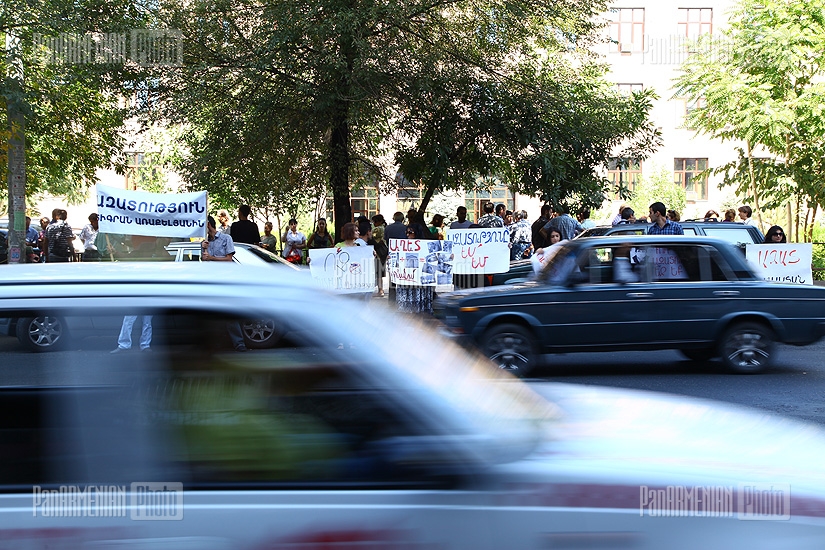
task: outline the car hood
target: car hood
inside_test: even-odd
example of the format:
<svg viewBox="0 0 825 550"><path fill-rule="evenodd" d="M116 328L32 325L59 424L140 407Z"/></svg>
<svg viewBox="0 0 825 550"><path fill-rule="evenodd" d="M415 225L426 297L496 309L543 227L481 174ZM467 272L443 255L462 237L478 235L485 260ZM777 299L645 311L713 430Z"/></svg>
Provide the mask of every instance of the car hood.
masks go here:
<svg viewBox="0 0 825 550"><path fill-rule="evenodd" d="M448 304L456 303L466 298L484 296L491 296L505 294L517 293L526 289L534 289L544 284L535 281L526 281L524 282L487 287L483 287L454 291L443 294L439 293L438 300Z"/></svg>
<svg viewBox="0 0 825 550"><path fill-rule="evenodd" d="M806 487L825 498L825 470L822 465L825 454L825 429L764 411L706 400L666 395L649 392L552 383L531 384L534 390L557 405L562 412L561 418L548 429L548 438L530 458L536 461L552 461L556 472L566 469L570 472L583 469L642 485L664 484L671 485L680 477L687 482L764 482L793 484L796 489Z"/></svg>

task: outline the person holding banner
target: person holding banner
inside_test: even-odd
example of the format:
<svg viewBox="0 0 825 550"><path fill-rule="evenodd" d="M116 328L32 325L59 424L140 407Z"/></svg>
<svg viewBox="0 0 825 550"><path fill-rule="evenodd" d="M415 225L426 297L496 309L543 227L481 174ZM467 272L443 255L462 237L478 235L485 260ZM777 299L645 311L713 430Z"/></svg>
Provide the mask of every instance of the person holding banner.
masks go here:
<svg viewBox="0 0 825 550"><path fill-rule="evenodd" d="M768 244L787 243L787 239L785 234L781 226L775 225L770 228L766 234L764 239L763 244Z"/></svg>
<svg viewBox="0 0 825 550"><path fill-rule="evenodd" d="M207 240L201 243L202 248L201 261L227 261L232 262L235 251L233 241L230 235L223 233L217 231L214 218L208 215L207 222L207 229L208 235Z"/></svg>
<svg viewBox="0 0 825 550"><path fill-rule="evenodd" d="M396 287L396 299L398 310L403 312L412 313L433 313L432 306L435 286L415 286L398 284ZM425 239L424 229L420 224L414 223L407 228L407 240Z"/></svg>

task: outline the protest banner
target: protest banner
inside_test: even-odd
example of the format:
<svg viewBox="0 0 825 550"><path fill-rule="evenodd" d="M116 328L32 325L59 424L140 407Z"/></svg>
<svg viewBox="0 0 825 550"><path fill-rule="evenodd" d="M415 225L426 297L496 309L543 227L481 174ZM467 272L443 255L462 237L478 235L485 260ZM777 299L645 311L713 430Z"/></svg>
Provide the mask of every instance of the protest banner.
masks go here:
<svg viewBox="0 0 825 550"><path fill-rule="evenodd" d="M376 290L374 246L352 246L340 248L309 249L310 270L311 276L325 288L345 293L362 293Z"/></svg>
<svg viewBox="0 0 825 550"><path fill-rule="evenodd" d="M813 285L812 268L812 243L770 243L768 244L748 244L746 248L746 257L759 275L768 281Z"/></svg>
<svg viewBox="0 0 825 550"><path fill-rule="evenodd" d="M398 285L417 286L431 286L452 284L453 261L452 243L445 240L403 239L389 239L389 253L387 261L387 267L391 282Z"/></svg>
<svg viewBox="0 0 825 550"><path fill-rule="evenodd" d="M451 242L454 255L453 271L457 274L483 274L504 273L508 271L510 266L509 233L508 228L483 228L479 229L447 229L445 242Z"/></svg>
<svg viewBox="0 0 825 550"><path fill-rule="evenodd" d="M207 192L171 194L162 194L128 190L97 185L97 204L99 220L99 231L103 233L186 238L206 236L207 203Z"/></svg>

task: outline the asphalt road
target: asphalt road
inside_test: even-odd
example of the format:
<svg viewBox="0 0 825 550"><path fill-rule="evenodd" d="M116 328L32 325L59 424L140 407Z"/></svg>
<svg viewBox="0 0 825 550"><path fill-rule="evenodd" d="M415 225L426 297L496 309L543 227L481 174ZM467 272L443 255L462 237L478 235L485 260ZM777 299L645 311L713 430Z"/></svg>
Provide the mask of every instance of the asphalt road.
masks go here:
<svg viewBox="0 0 825 550"><path fill-rule="evenodd" d="M765 373L756 375L727 374L720 363L714 361L699 363L687 360L676 351L566 354L545 356L545 364L529 382L552 381L635 389L670 393L716 400L758 408L812 422L825 426L825 340L814 345L805 347L779 346L774 366Z"/></svg>

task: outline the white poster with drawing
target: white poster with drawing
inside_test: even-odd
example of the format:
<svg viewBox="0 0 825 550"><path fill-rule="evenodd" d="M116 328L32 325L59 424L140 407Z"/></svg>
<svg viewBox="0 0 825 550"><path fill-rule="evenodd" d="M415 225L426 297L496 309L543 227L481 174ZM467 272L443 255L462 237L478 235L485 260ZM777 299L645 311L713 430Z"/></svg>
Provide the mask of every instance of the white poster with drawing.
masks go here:
<svg viewBox="0 0 825 550"><path fill-rule="evenodd" d="M452 284L453 262L453 246L451 242L446 240L402 239L388 239L389 253L387 261L387 268L391 282L398 285L419 286L425 286L448 285Z"/></svg>
<svg viewBox="0 0 825 550"><path fill-rule="evenodd" d="M504 273L509 271L510 263L509 232L508 228L481 228L479 229L447 229L445 240L452 243L452 247L455 256L453 265L453 269L456 274L483 274Z"/></svg>
<svg viewBox="0 0 825 550"><path fill-rule="evenodd" d="M812 264L812 243L770 243L768 244L748 244L746 248L746 258L761 277L768 281L810 285L813 285Z"/></svg>
<svg viewBox="0 0 825 550"><path fill-rule="evenodd" d="M374 246L353 246L351 247L315 249L309 249L310 269L311 276L325 288L346 293L371 292L376 289Z"/></svg>

